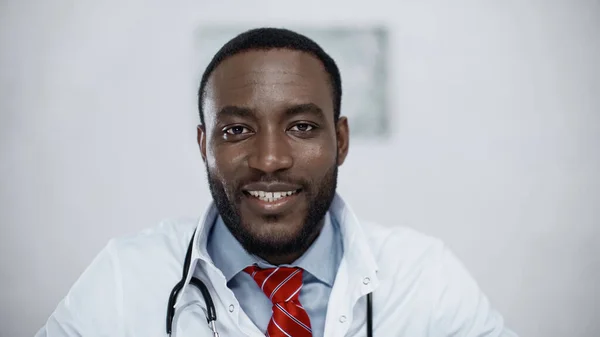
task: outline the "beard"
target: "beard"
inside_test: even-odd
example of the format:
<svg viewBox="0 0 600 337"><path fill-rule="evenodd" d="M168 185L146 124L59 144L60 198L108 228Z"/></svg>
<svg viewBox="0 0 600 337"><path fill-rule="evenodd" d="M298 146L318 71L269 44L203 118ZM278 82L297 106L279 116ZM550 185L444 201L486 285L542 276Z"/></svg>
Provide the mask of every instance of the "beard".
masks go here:
<svg viewBox="0 0 600 337"><path fill-rule="evenodd" d="M248 253L259 256L277 256L297 253L305 251L310 246L321 230L324 217L329 209L335 195L337 184L338 167L335 163L319 181L310 181L299 179L284 179L286 177L269 174L262 174L243 181L236 181L226 186L220 179L207 168L207 174L210 191L223 222L232 234ZM240 208L241 200L244 193L240 187L247 183L259 181L266 182L274 181L285 182L292 182L301 186L301 193L305 194L308 207L302 221L302 225L297 235L279 235L275 233L259 236L251 231L252 226L244 221L241 215ZM279 215L262 216L263 223L275 222L279 220Z"/></svg>

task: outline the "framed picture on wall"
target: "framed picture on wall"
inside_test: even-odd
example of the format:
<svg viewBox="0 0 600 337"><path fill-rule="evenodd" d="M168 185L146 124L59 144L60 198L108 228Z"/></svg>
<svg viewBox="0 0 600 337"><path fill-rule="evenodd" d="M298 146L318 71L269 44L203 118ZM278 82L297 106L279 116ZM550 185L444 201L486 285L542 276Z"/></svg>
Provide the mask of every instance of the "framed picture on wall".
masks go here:
<svg viewBox="0 0 600 337"><path fill-rule="evenodd" d="M295 27L291 26L287 28L307 36L319 44L336 62L341 71L343 92L341 114L348 117L352 136L359 138L384 138L389 134L390 116L387 106L388 44L388 34L386 28L376 27ZM200 69L203 71L219 48L229 40L239 34L254 27L218 25L207 25L199 27L195 35L195 62L199 62Z"/></svg>

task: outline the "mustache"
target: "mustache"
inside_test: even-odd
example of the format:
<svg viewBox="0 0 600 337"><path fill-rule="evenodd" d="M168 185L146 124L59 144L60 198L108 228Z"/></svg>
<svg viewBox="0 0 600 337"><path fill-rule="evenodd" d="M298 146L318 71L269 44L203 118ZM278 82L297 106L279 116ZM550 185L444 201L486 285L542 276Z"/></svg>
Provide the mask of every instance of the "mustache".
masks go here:
<svg viewBox="0 0 600 337"><path fill-rule="evenodd" d="M283 173L267 173L255 171L242 178L238 179L229 185L237 190L240 190L242 186L254 183L284 183L300 185L304 190L311 186L311 182L307 179L296 177ZM207 165L205 166L207 178L209 183L213 183L219 181L223 186L227 186L226 182L222 180L222 176L212 171Z"/></svg>

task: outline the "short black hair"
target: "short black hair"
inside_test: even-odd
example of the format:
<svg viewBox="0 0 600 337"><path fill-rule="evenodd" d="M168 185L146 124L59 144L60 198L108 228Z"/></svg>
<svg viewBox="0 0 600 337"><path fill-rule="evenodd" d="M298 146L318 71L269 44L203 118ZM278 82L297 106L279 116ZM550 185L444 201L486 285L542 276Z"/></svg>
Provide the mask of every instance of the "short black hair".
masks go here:
<svg viewBox="0 0 600 337"><path fill-rule="evenodd" d="M338 120L340 113L342 92L340 72L335 62L316 42L305 36L287 29L277 28L257 28L242 33L238 35L225 44L215 55L205 70L203 74L198 92L198 107L201 124L204 124L204 119L203 102L206 85L210 76L217 66L229 57L247 51L256 50L287 49L309 53L319 59L323 65L330 78L333 99L334 117L334 121Z"/></svg>

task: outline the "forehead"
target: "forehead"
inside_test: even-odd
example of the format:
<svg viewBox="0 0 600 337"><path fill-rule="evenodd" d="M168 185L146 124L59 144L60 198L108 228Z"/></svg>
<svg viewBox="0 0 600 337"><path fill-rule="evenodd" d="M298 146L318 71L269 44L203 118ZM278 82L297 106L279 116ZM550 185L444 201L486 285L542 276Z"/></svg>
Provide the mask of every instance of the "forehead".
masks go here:
<svg viewBox="0 0 600 337"><path fill-rule="evenodd" d="M333 114L333 103L331 86L329 76L320 60L309 53L298 51L282 49L247 51L230 57L221 63L213 72L207 83L204 100L204 111L206 115L214 114L223 107L230 105L247 107L258 111L275 110L286 105L313 103L320 107L324 112Z"/></svg>

